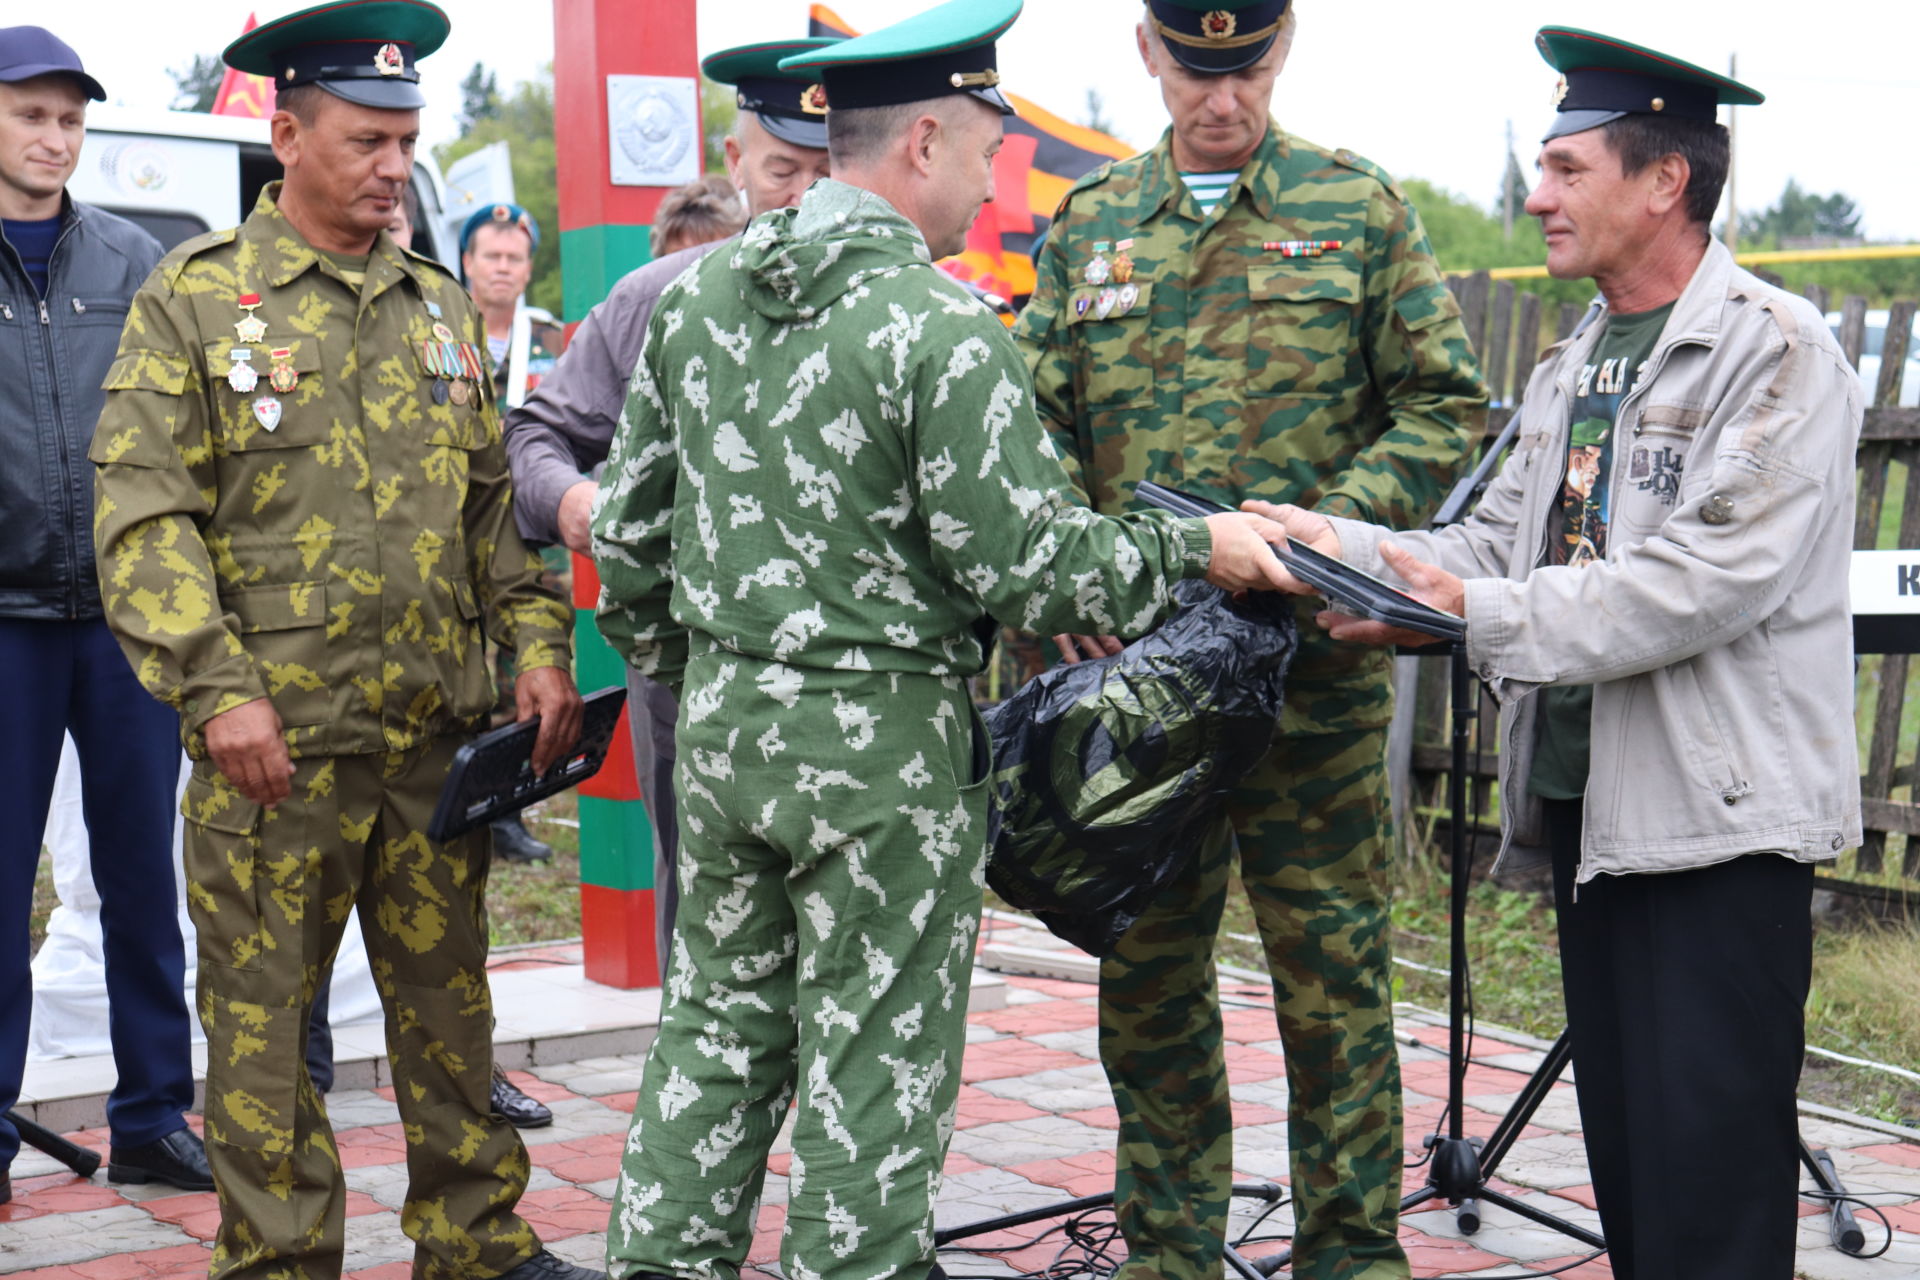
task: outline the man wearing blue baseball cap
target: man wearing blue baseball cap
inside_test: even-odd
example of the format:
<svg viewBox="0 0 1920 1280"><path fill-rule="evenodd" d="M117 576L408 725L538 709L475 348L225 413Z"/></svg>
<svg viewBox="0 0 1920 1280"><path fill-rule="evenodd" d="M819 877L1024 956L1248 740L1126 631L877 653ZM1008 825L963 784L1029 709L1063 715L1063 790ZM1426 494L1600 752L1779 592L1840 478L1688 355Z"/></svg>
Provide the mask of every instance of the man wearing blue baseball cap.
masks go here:
<svg viewBox="0 0 1920 1280"><path fill-rule="evenodd" d="M0 666L14 675L0 747L0 925L0 1203L10 1198L9 1167L20 1140L4 1114L21 1092L31 1007L27 915L63 733L76 741L94 881L100 894L110 1032L118 1078L106 1104L112 1143L108 1176L112 1182L162 1182L199 1191L213 1186L201 1140L185 1124L193 1093L188 1012L183 991L185 951L174 908L173 812L181 756L172 713L142 689L104 621L94 560L88 449L127 304L162 252L152 237L126 220L71 200L64 189L80 158L87 104L106 95L72 48L40 26L0 28L0 332L0 498Z"/></svg>
<svg viewBox="0 0 1920 1280"><path fill-rule="evenodd" d="M1469 661L1501 704L1501 863L1549 861L1555 881L1562 974L1584 1139L1613 1274L1623 1280L1786 1280L1794 1274L1799 1153L1796 1103L1810 975L1813 866L1860 842L1862 828L1848 585L1862 388L1816 308L1741 269L1710 229L1731 159L1719 104L1759 104L1761 94L1720 74L1612 36L1550 25L1535 40L1560 77L1527 211L1540 220L1554 278L1592 279L1600 295L1573 336L1549 349L1527 385L1517 446L1472 518L1435 533L1396 533L1356 520L1250 503L1287 522L1290 533L1466 618ZM1424 642L1348 616L1321 614L1335 639Z"/></svg>

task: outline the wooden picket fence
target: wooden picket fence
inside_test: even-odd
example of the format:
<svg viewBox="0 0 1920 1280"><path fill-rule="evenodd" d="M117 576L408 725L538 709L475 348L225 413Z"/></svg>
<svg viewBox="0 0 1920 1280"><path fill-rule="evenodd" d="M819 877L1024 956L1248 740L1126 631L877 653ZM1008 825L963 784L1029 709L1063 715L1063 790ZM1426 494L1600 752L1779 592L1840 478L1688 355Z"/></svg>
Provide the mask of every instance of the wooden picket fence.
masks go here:
<svg viewBox="0 0 1920 1280"><path fill-rule="evenodd" d="M1887 901L1920 898L1920 807L1915 793L1920 767L1920 666L1904 654L1866 655L1858 660L1856 720L1861 748L1865 841L1822 872L1824 887ZM1920 548L1920 409L1898 407L1903 360L1882 358L1877 386L1871 388L1858 454L1858 509L1854 542L1857 549ZM1481 273L1450 278L1494 400L1486 428L1487 443L1496 438L1514 411L1541 350L1572 331L1584 309L1568 303L1550 311L1540 297ZM1403 657L1396 676L1400 698L1390 749L1403 843L1410 850L1432 849L1451 757L1445 661ZM1497 802L1498 744L1492 700L1483 697L1475 728L1471 774L1487 799L1475 826L1489 833L1497 831ZM1869 307L1865 299L1851 295L1840 302L1839 341L1849 361L1858 367ZM1905 352L1916 317L1916 301L1903 299L1890 306L1883 352ZM1826 289L1813 285L1805 294L1823 313L1833 309Z"/></svg>

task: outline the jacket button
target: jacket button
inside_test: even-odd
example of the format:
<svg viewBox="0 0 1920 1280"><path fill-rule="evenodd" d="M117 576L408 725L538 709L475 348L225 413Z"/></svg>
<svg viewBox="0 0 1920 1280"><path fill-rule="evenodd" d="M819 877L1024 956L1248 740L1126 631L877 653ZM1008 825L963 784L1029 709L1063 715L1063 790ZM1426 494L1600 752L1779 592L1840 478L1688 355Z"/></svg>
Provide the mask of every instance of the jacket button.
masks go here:
<svg viewBox="0 0 1920 1280"><path fill-rule="evenodd" d="M1730 795L1723 796L1725 805L1732 807L1737 803L1737 797Z"/></svg>
<svg viewBox="0 0 1920 1280"><path fill-rule="evenodd" d="M1730 520L1735 509L1732 499L1723 494L1714 494L1701 510L1700 517L1703 522L1710 525L1726 525Z"/></svg>
<svg viewBox="0 0 1920 1280"><path fill-rule="evenodd" d="M1845 840L1843 835L1835 833L1830 842L1831 849L1837 852L1842 850L1845 846Z"/></svg>

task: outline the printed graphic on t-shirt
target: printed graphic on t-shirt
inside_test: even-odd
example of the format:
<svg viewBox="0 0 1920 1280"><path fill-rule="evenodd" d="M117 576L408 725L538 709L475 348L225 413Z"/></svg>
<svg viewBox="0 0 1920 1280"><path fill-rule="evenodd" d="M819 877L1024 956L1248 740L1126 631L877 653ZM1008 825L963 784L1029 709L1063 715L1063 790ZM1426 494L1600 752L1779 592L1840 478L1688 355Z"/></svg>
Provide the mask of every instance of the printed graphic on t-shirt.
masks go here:
<svg viewBox="0 0 1920 1280"><path fill-rule="evenodd" d="M1621 403L1647 369L1646 353L1606 357L1609 342L1601 342L1598 362L1583 366L1575 388L1567 468L1560 501L1564 519L1562 538L1554 545L1552 563L1577 567L1604 558L1610 511L1610 478L1612 430Z"/></svg>

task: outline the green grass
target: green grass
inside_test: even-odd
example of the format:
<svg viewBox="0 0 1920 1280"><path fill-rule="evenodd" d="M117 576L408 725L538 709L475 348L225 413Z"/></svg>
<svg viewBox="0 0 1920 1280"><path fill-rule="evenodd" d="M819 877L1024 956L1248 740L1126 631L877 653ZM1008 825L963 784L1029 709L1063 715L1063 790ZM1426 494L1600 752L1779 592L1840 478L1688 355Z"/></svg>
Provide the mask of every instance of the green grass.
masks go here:
<svg viewBox="0 0 1920 1280"><path fill-rule="evenodd" d="M1913 1070L1920 1069L1920 926L1872 926L1861 928L1824 927L1816 933L1813 988L1807 1011L1807 1043L1855 1057ZM1555 1038L1565 1023L1554 912L1546 896L1503 888L1484 880L1472 886L1467 934L1476 1014L1481 1022L1516 1028L1542 1038ZM1393 913L1395 955L1439 971L1447 969L1450 898L1448 878L1435 858L1400 862ZM1884 1072L1836 1064L1809 1054L1801 1096L1828 1105L1912 1127L1920 1127L1920 1087ZM1245 894L1236 881L1230 892L1222 926L1221 960L1258 971L1266 968ZM1447 1008L1447 977L1395 964L1394 998L1437 1009Z"/></svg>

